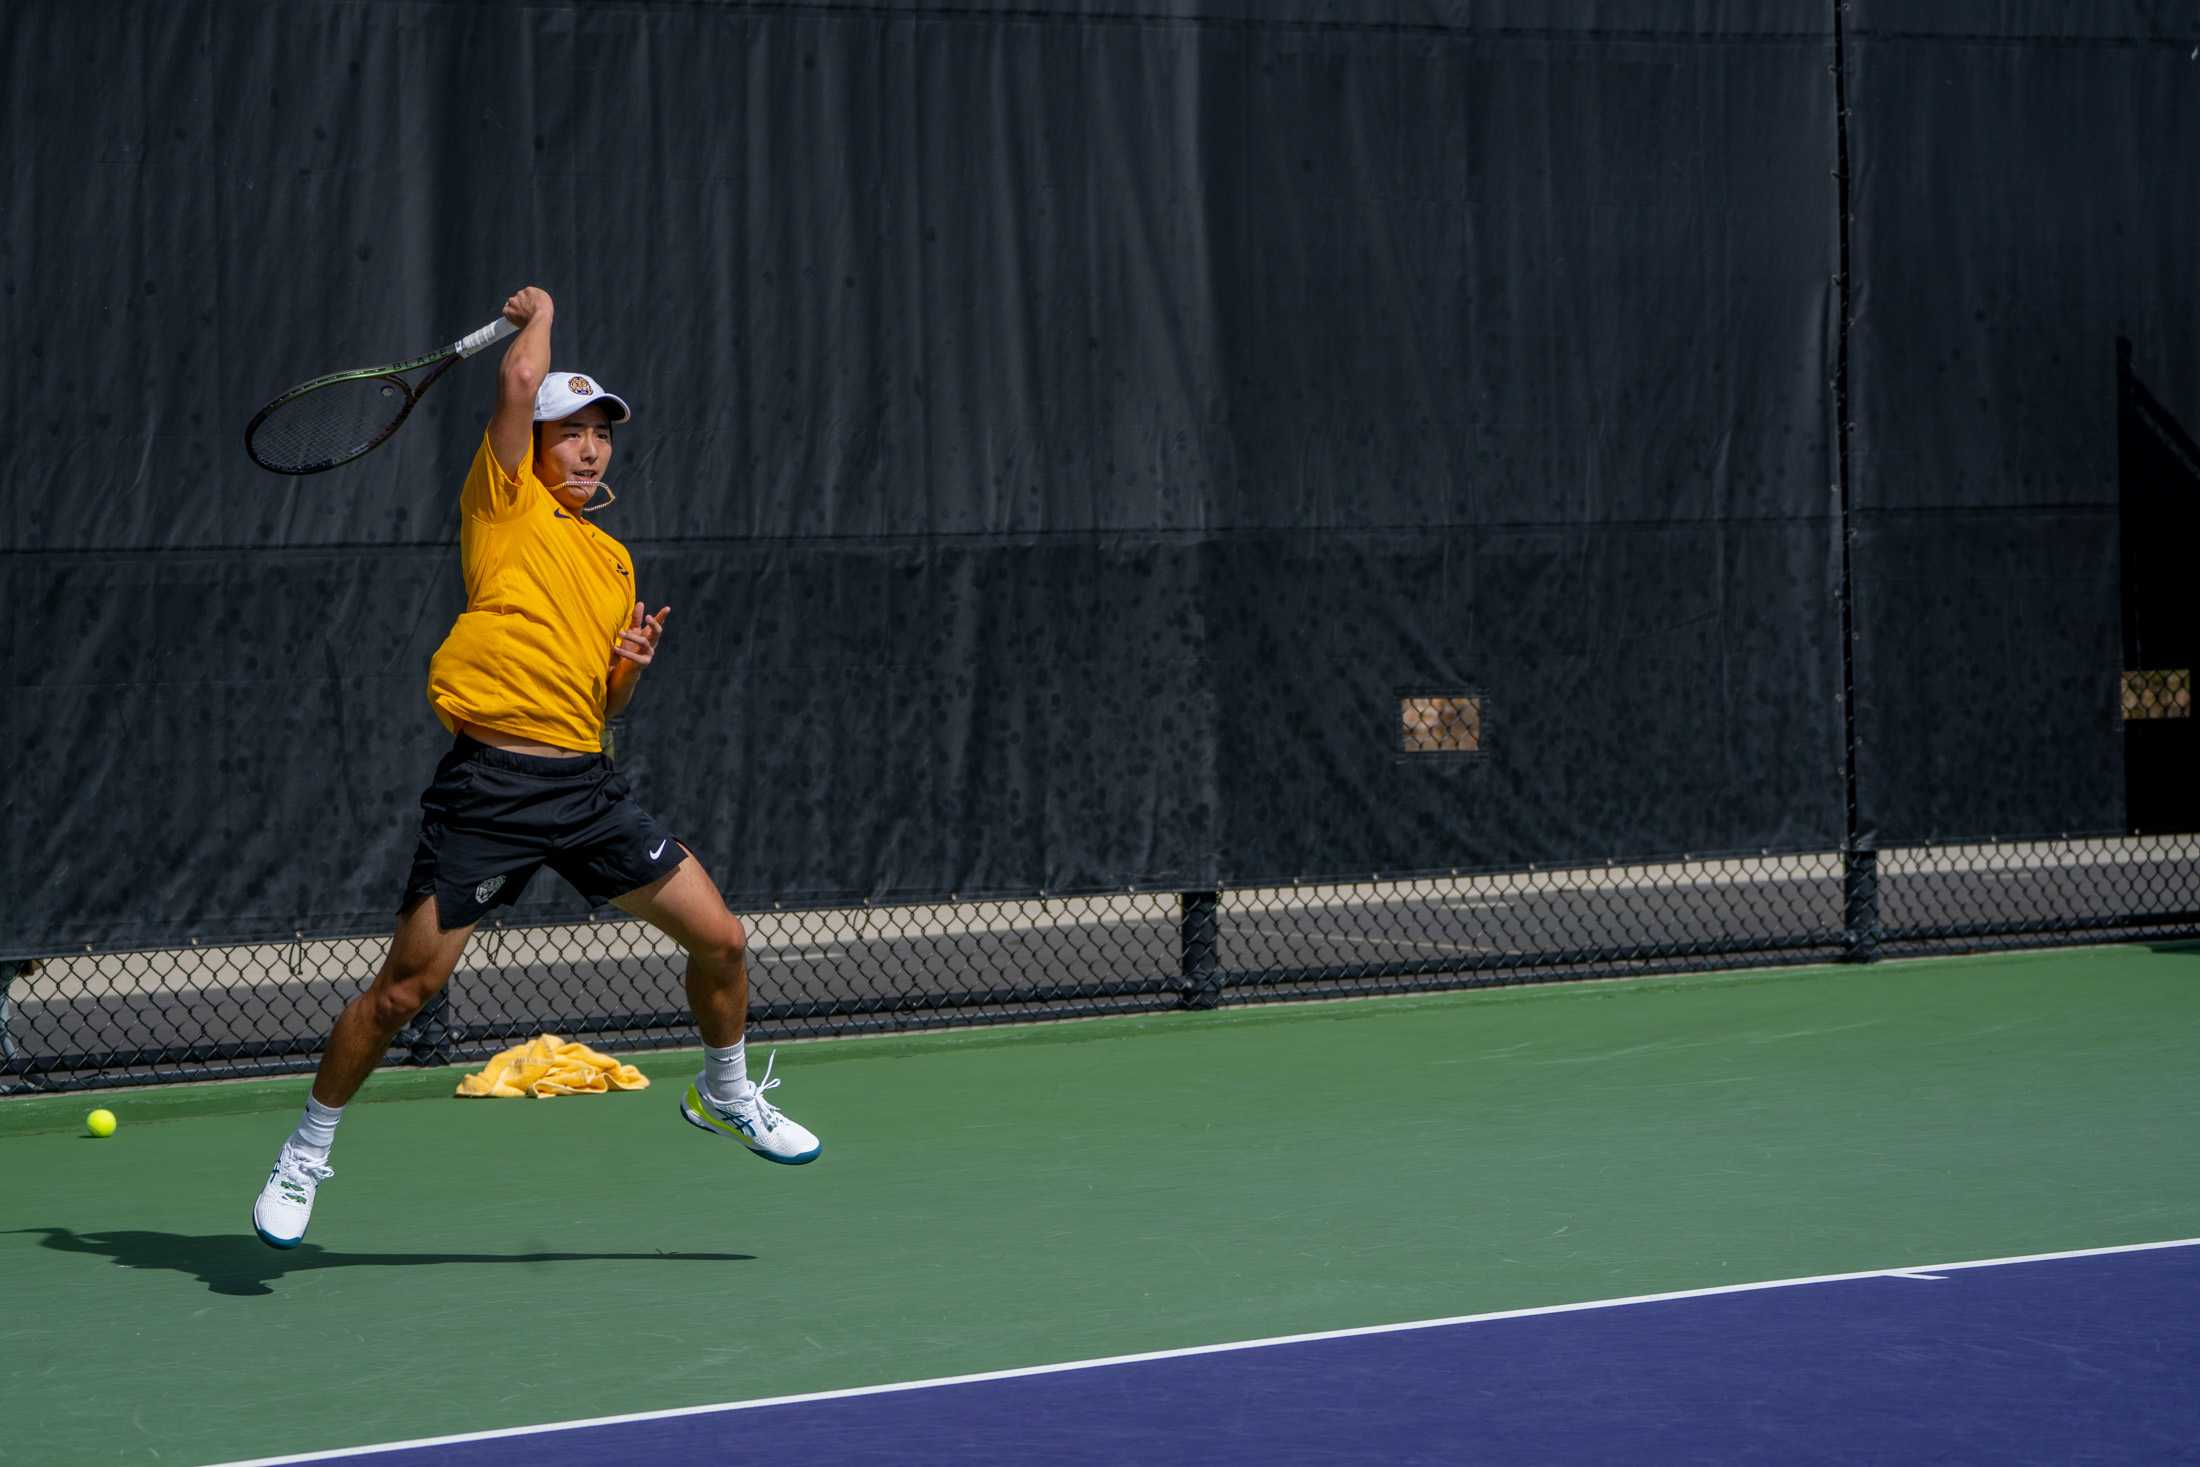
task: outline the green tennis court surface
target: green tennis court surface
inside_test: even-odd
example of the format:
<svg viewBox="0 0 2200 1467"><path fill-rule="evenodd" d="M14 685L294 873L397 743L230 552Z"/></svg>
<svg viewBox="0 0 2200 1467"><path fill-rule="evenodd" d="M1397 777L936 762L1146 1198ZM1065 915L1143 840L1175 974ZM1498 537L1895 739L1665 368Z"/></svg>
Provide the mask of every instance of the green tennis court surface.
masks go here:
<svg viewBox="0 0 2200 1467"><path fill-rule="evenodd" d="M2200 1145L2189 1078L2200 1017L2200 949L2124 948L1097 1021L1039 1028L785 1046L783 1105L825 1139L818 1165L776 1169L682 1125L674 1108L691 1056L643 1057L651 1091L545 1103L448 1100L456 1072L383 1074L348 1113L307 1244L286 1255L256 1242L246 1214L305 1089L304 1079L0 1103L0 1461L207 1462L1389 1322L1918 1263L2143 1242L2200 1235ZM123 1118L113 1140L83 1138L82 1113L105 1102Z"/></svg>

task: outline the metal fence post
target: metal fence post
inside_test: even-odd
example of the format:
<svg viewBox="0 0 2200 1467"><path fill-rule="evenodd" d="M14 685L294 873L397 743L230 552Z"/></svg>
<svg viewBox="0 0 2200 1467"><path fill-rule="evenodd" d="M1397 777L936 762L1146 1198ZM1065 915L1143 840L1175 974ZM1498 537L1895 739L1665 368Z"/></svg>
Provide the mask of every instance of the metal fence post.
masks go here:
<svg viewBox="0 0 2200 1467"><path fill-rule="evenodd" d="M1862 963L1875 962L1881 929L1876 849L1845 849L1843 855L1844 928L1845 961Z"/></svg>
<svg viewBox="0 0 2200 1467"><path fill-rule="evenodd" d="M1218 956L1218 893L1210 892L1179 893L1182 994L1183 1006L1190 1009L1211 1009L1220 1005L1221 989Z"/></svg>
<svg viewBox="0 0 2200 1467"><path fill-rule="evenodd" d="M28 960L0 959L0 1059L11 1063L18 1059L11 1032L10 987L15 977L30 975L36 971L35 962Z"/></svg>

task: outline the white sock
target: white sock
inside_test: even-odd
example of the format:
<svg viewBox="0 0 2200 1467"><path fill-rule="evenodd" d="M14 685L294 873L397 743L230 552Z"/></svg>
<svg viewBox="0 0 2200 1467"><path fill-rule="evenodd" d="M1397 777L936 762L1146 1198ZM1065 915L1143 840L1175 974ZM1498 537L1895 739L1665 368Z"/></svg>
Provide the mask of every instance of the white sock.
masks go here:
<svg viewBox="0 0 2200 1467"><path fill-rule="evenodd" d="M705 1089L712 1098L722 1101L737 1099L747 1091L748 1081L744 1038L729 1047L704 1046L705 1059L704 1076Z"/></svg>
<svg viewBox="0 0 2200 1467"><path fill-rule="evenodd" d="M344 1107L327 1107L309 1094L305 1109L288 1143L293 1149L324 1158L332 1147L335 1129L342 1116Z"/></svg>

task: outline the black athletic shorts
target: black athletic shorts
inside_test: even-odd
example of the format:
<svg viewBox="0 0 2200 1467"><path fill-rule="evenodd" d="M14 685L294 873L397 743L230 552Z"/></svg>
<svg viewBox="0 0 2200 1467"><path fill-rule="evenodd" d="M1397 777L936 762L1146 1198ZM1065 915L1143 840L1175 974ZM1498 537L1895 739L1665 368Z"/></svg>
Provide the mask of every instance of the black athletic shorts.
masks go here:
<svg viewBox="0 0 2200 1467"><path fill-rule="evenodd" d="M399 910L428 893L436 895L440 928L448 930L480 921L489 911L517 900L537 868L547 864L596 907L674 871L686 854L681 843L634 799L626 781L603 754L542 758L493 748L461 734L437 767L434 780L422 796L421 833Z"/></svg>

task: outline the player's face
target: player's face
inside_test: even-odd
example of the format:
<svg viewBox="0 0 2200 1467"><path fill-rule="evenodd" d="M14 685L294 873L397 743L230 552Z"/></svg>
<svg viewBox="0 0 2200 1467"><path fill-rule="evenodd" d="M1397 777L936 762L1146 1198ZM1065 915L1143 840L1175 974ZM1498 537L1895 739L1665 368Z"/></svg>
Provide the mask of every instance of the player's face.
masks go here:
<svg viewBox="0 0 2200 1467"><path fill-rule="evenodd" d="M569 508L578 508L596 493L594 486L604 480L613 453L614 439L608 408L595 403L568 417L539 425L536 452L536 473Z"/></svg>

